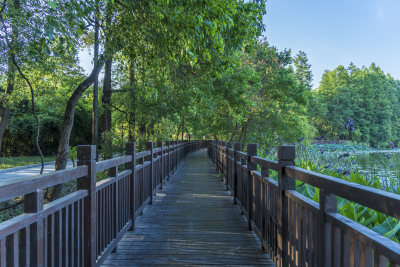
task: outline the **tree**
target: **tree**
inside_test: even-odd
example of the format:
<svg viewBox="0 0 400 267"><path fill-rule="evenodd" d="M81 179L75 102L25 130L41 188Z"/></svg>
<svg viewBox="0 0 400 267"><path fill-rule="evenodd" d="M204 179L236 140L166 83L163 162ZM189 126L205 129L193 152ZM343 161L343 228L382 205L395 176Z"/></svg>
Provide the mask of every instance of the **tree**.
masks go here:
<svg viewBox="0 0 400 267"><path fill-rule="evenodd" d="M93 100L92 123L92 145L94 145L98 148L98 77L96 77L93 84ZM94 64L94 68L97 68L98 64L99 56L99 48L100 44L99 42L100 20L100 5L99 0L95 0L95 6L94 35L94 59L93 57ZM99 153L96 153L96 160L97 158L97 154Z"/></svg>
<svg viewBox="0 0 400 267"><path fill-rule="evenodd" d="M108 2L107 7L110 7L112 18L106 29L105 53L99 57L98 64L94 68L91 74L78 85L69 99L65 110L63 127L61 132L56 161L56 170L65 168L67 162L69 150L69 141L74 120L74 110L81 96L94 82L103 65L107 62L103 92L107 109L112 106L112 97L108 102L108 97L111 74L111 59L120 57L133 58L141 65L150 66L144 73L158 69L156 65L160 63L160 68L166 71L160 78L160 82L169 76L168 71L180 73L174 77L190 74L196 75L197 70L207 68L209 72L215 72L217 67L225 64L214 64L213 61L228 60L245 42L259 35L263 28L261 20L265 5L263 1L254 1L248 3L220 0L207 2L204 6L195 2L179 1L124 1ZM156 116L152 118L146 117L150 120L149 125L144 124L138 127L149 134L154 133L154 128L157 123L156 119L163 119L165 116ZM156 88L175 88L182 91L178 97L186 94L183 87L178 88L171 83L171 79L167 86L160 84ZM135 81L155 90L154 86L148 86L147 76L143 76ZM108 113L106 113L107 122L110 122ZM134 117L141 123L135 113ZM137 98L140 94L132 94ZM180 110L186 110L182 106Z"/></svg>
<svg viewBox="0 0 400 267"><path fill-rule="evenodd" d="M373 64L368 68L357 68L353 63L347 68L340 66L331 71L327 71L323 76L320 86L314 95L316 100L313 108L318 111L313 112L314 121L316 126L322 135L330 133L332 137L342 139L348 137L348 132L345 128L346 121L350 116L354 121L354 128L357 134L354 137L356 141L367 143L374 147L380 147L387 146L391 140L397 141L399 136L395 134L399 126L398 99L398 88L394 79L383 72L380 68Z"/></svg>
<svg viewBox="0 0 400 267"><path fill-rule="evenodd" d="M299 51L295 58L294 57L293 61L295 68L295 75L300 84L306 88L310 90L312 89L312 83L313 77L311 69L311 65L308 61L308 59L306 53L302 51Z"/></svg>

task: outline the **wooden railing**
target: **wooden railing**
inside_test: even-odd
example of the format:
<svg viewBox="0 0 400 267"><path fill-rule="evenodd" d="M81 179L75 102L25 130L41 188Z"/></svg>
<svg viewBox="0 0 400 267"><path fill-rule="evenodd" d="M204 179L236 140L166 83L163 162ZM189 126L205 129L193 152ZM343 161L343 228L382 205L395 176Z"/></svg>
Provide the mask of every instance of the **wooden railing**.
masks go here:
<svg viewBox="0 0 400 267"><path fill-rule="evenodd" d="M295 146L280 146L278 152L279 161L272 161L257 157L257 144L247 144L247 153L241 152L239 144L234 144L217 141L208 141L208 154L217 169L223 176L227 187L232 193L234 199L248 219L249 229L253 229L261 241L263 248L270 254L277 266L314 266L318 267L339 266L373 266L377 267L400 266L400 245L368 228L337 213L337 197L341 197L400 220L400 195L391 193L299 168L294 166L295 152ZM319 189L319 203L312 200L296 192L296 179ZM269 177L269 169L279 172L277 181Z"/></svg>
<svg viewBox="0 0 400 267"><path fill-rule="evenodd" d="M182 161L186 154L202 147L205 143L200 141L184 142L172 142L159 142L158 147L154 147L152 142L147 143L145 152L137 152L135 143L126 143L126 156L120 157L98 162L95 161L96 147L91 145L85 146L78 146L78 167L5 183L0 183L0 202L9 200L16 197L25 195L24 213L0 224L0 266L94 266L100 264L116 247L118 242L126 231L134 229L135 218L141 213L146 205L152 203L154 193L162 187L164 180L169 178ZM76 180L76 191L44 205L43 189ZM108 177L96 183L96 173L102 171L108 171ZM121 165L125 165L125 170L118 172Z"/></svg>

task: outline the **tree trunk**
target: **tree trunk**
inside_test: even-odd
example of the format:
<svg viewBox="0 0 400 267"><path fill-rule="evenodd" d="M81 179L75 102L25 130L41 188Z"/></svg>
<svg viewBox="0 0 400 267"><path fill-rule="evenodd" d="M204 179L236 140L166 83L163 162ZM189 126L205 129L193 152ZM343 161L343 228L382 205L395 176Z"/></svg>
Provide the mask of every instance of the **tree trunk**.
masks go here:
<svg viewBox="0 0 400 267"><path fill-rule="evenodd" d="M184 138L184 114L182 117L182 137L181 139L183 142Z"/></svg>
<svg viewBox="0 0 400 267"><path fill-rule="evenodd" d="M249 125L252 120L253 116L251 113L244 124L243 124L241 128L241 132L239 137L238 140L241 145L241 150L245 149L244 148L245 143L246 139L247 129Z"/></svg>
<svg viewBox="0 0 400 267"><path fill-rule="evenodd" d="M103 67L104 61L102 57L100 57L97 67L93 69L89 76L82 82L78 85L68 100L64 115L64 121L63 128L61 132L60 140L58 144L58 150L56 159L55 170L63 170L67 165L68 158L69 152L69 140L71 136L72 127L74 126L74 122L75 108L79 100L84 92L93 84L95 80L98 76L101 69ZM57 198L61 196L62 184L61 184L54 187L54 192L50 195L52 200Z"/></svg>
<svg viewBox="0 0 400 267"><path fill-rule="evenodd" d="M229 140L229 142L233 142L236 135L236 133L238 129L238 125L236 122L234 130Z"/></svg>
<svg viewBox="0 0 400 267"><path fill-rule="evenodd" d="M91 73L84 81L79 84L69 99L66 108L64 116L63 128L61 133L59 142L58 151L55 164L55 170L61 170L66 168L68 158L69 154L69 145L70 137L74 121L74 116L75 108L80 98L85 91L93 84L99 73L104 63L103 57L100 57L97 67L93 69ZM56 185L50 199L56 199L61 195L62 185Z"/></svg>
<svg viewBox="0 0 400 267"><path fill-rule="evenodd" d="M0 154L1 152L1 148L4 135L6 129L8 124L10 113L10 108L7 102L9 102L7 100L3 99L0 104ZM12 64L12 59L10 60L9 58L8 65L8 70L7 87L5 91L5 95L6 97L10 95L14 89L15 72L15 68L13 62Z"/></svg>
<svg viewBox="0 0 400 267"><path fill-rule="evenodd" d="M15 51L13 51L16 47L17 38L18 34L18 29L16 25L12 22L12 31L11 35L10 48L8 52L7 73L7 87L5 93L6 98L11 95L14 89L14 85L16 69L14 65L13 58L15 55ZM0 156L1 154L2 142L6 128L7 128L10 115L10 108L7 102L10 101L2 99L0 103ZM20 0L13 0L14 9L20 9Z"/></svg>
<svg viewBox="0 0 400 267"><path fill-rule="evenodd" d="M179 135L181 128L182 123L181 122L178 126L177 136L176 137L176 141L180 140L179 139Z"/></svg>
<svg viewBox="0 0 400 267"><path fill-rule="evenodd" d="M134 142L136 141L135 134L136 114L136 90L135 85L134 66L134 58L135 57L131 56L130 61L130 69L129 73L130 77L131 95L133 102L132 112L129 112L129 118L128 133L129 142Z"/></svg>
<svg viewBox="0 0 400 267"><path fill-rule="evenodd" d="M103 92L102 99L103 113L101 117L101 132L104 133L110 130L111 128L111 110L110 108L112 91L111 93L111 77L112 59L108 58L107 58L105 62L105 72L104 77Z"/></svg>
<svg viewBox="0 0 400 267"><path fill-rule="evenodd" d="M92 122L92 145L96 145L97 150L98 148L98 77L95 77L94 83L93 86L93 101ZM99 1L97 0L95 2L96 7L95 14L95 23L94 44L94 68L96 69L98 65L99 47ZM96 160L98 160L97 156L98 154L97 152L96 154Z"/></svg>
<svg viewBox="0 0 400 267"><path fill-rule="evenodd" d="M101 130L102 134L106 132L110 131L111 127L111 107L110 109L112 89L111 86L112 64L112 48L110 47L111 43L111 39L110 30L112 21L111 2L108 1L106 9L106 32L105 51L106 57L105 64L105 68L103 90L102 103L103 109L103 113L101 117ZM103 142L107 142L110 140L103 140Z"/></svg>
<svg viewBox="0 0 400 267"><path fill-rule="evenodd" d="M69 142L71 131L73 126L74 118L74 114L75 108L80 98L85 91L93 84L101 69L104 63L104 60L100 59L97 67L93 69L91 73L84 81L79 84L69 99L65 110L63 128L60 137L57 157L56 158L56 162L55 169L60 170L65 169L69 153Z"/></svg>

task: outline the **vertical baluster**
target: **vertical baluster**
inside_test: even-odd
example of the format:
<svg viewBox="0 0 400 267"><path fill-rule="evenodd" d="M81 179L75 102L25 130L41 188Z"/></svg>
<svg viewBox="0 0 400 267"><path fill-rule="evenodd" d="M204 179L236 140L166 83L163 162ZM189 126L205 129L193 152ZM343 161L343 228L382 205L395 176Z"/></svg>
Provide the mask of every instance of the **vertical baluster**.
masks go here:
<svg viewBox="0 0 400 267"><path fill-rule="evenodd" d="M69 219L69 232L70 236L69 238L69 242L68 246L69 246L70 257L69 262L70 262L70 266L74 266L75 262L75 257L76 257L74 252L75 232L74 220L75 214L75 204L71 204L73 205L70 205Z"/></svg>
<svg viewBox="0 0 400 267"><path fill-rule="evenodd" d="M18 234L16 233L14 233L6 237L6 266L17 266L19 265L18 258Z"/></svg>
<svg viewBox="0 0 400 267"><path fill-rule="evenodd" d="M178 165L178 149L179 149L178 145L178 141L175 141L174 144L174 172L177 169Z"/></svg>
<svg viewBox="0 0 400 267"><path fill-rule="evenodd" d="M140 197L140 205L137 207L139 208L143 205L144 199L144 170L143 166L144 162L144 158L142 156L139 160L139 164L142 165L140 174L140 187L138 189Z"/></svg>
<svg viewBox="0 0 400 267"><path fill-rule="evenodd" d="M341 230L337 227L333 227L332 231L333 237L333 266L337 267L341 266L341 246L342 242L341 237Z"/></svg>
<svg viewBox="0 0 400 267"><path fill-rule="evenodd" d="M131 143L127 143L125 147L126 151L126 155L131 155L132 159L131 161L126 164L126 169L128 169L132 171L130 178L130 191L129 195L130 207L130 212L131 226L130 231L133 231L135 227L135 200L136 170L135 172L136 164L136 144L137 143L133 142Z"/></svg>
<svg viewBox="0 0 400 267"><path fill-rule="evenodd" d="M260 224L261 230L261 237L262 241L264 241L266 237L266 226L267 202L267 183L265 182L265 178L269 176L269 170L267 167L263 166L261 168L261 175L262 179L261 186L261 193L260 191L261 197L261 220ZM262 249L266 249L263 246L262 244Z"/></svg>
<svg viewBox="0 0 400 267"><path fill-rule="evenodd" d="M229 154L229 150L231 147L231 142L226 142L226 144L224 148L225 152L226 159L225 162L226 168L225 181L226 189L228 190L230 187L230 163Z"/></svg>
<svg viewBox="0 0 400 267"><path fill-rule="evenodd" d="M295 150L295 146L280 146L278 152L278 185L279 189L278 200L278 222L280 230L278 237L278 245L280 249L281 266L288 266L290 261L288 255L288 238L286 229L287 229L289 224L288 219L288 200L285 196L285 190L295 190L295 180L285 175L284 170L285 166L294 166Z"/></svg>
<svg viewBox="0 0 400 267"><path fill-rule="evenodd" d="M55 222L54 214L52 214L48 216L48 242L48 262L49 266L54 266L55 262L54 263L55 255L55 240L54 242L55 234L55 225L54 220Z"/></svg>
<svg viewBox="0 0 400 267"><path fill-rule="evenodd" d="M6 241L4 239L0 239L0 266L6 266Z"/></svg>
<svg viewBox="0 0 400 267"><path fill-rule="evenodd" d="M106 242L107 246L113 240L112 233L112 222L111 203L111 185L109 185L105 188L106 200L106 219L107 223L106 232L106 238L107 236Z"/></svg>
<svg viewBox="0 0 400 267"><path fill-rule="evenodd" d="M164 152L163 147L163 141L158 141L157 144L157 146L161 149L159 153L160 154L159 167L160 165L158 176L159 181L156 182L160 182L160 189L162 189L163 185L164 169L164 165L163 156Z"/></svg>
<svg viewBox="0 0 400 267"><path fill-rule="evenodd" d="M109 222L110 218L106 215L109 213L109 207L110 197L108 193L108 187L102 189L103 194L102 195L102 226L103 224L102 236L100 237L102 241L102 250L104 250L107 246L111 240L110 241L108 237L109 235ZM109 172L109 176L114 178L118 177L118 166L113 166L115 167L110 168L108 172ZM114 182L115 186L115 193L116 197L120 197L121 191L120 193L121 188L119 185L119 181ZM118 204L119 205L115 207L115 211L117 212L116 217L116 226L120 220L120 218L119 214L121 210L121 206ZM116 253L116 246L112 251L112 253ZM120 228L116 228L116 233L119 232Z"/></svg>
<svg viewBox="0 0 400 267"><path fill-rule="evenodd" d="M30 227L30 245L31 249L30 258L30 262L32 266L39 266L43 265L43 244L44 246L43 237L43 218L39 215L37 222L33 223ZM37 213L43 209L43 190L39 189L32 193L25 195L24 213Z"/></svg>
<svg viewBox="0 0 400 267"><path fill-rule="evenodd" d="M68 232L69 228L68 223L68 206L62 209L62 230L63 228L62 235L63 235L62 242L62 266L67 267L68 265L68 257L69 253L68 248Z"/></svg>
<svg viewBox="0 0 400 267"><path fill-rule="evenodd" d="M149 203L151 206L153 199L153 178L154 172L153 174L154 168L154 160L153 155L154 157L153 146L153 142L147 142L146 145L146 150L150 151L150 156L146 159L150 161L150 169L149 180L149 184L150 192L149 190L150 198L150 203Z"/></svg>
<svg viewBox="0 0 400 267"><path fill-rule="evenodd" d="M239 169L240 177L240 179L238 179L238 184L239 200L241 204L242 208L246 208L245 195L246 197L245 190L245 175L246 171L244 167L246 164L246 159L245 159L242 157L240 157L240 163L241 165Z"/></svg>
<svg viewBox="0 0 400 267"><path fill-rule="evenodd" d="M238 181L238 172L237 168L238 168L237 162L241 160L240 159L237 155L237 151L241 150L240 149L240 143L235 143L234 146L234 150L233 157L234 161L233 168L234 166L233 172L234 170L233 179L233 194L234 204L238 204L237 203L238 186L237 188Z"/></svg>
<svg viewBox="0 0 400 267"><path fill-rule="evenodd" d="M257 154L257 144L248 144L247 147L247 195L247 203L248 223L248 227L250 231L252 229L251 224L252 219L253 215L253 200L254 196L253 194L254 190L253 185L254 177L253 179L252 171L256 170L257 167L256 164L252 163L250 159L251 159L252 156L256 156Z"/></svg>
<svg viewBox="0 0 400 267"><path fill-rule="evenodd" d="M19 231L18 253L19 263L20 266L29 266L30 264L30 226L28 226L23 228Z"/></svg>
<svg viewBox="0 0 400 267"><path fill-rule="evenodd" d="M320 206L318 219L319 239L317 249L317 253L320 257L319 261L319 265L330 266L332 262L331 255L332 248L331 243L332 245L331 239L332 235L331 230L331 223L326 222L325 217L326 219L325 213L330 212L337 212L337 203L336 196L320 188Z"/></svg>
<svg viewBox="0 0 400 267"><path fill-rule="evenodd" d="M167 149L167 161L166 159L167 163L167 180L169 180L171 175L171 141L167 141L166 143Z"/></svg>
<svg viewBox="0 0 400 267"><path fill-rule="evenodd" d="M342 266L346 267L350 267L350 263L351 247L351 237L349 232L344 232L343 239L343 260L341 263Z"/></svg>
<svg viewBox="0 0 400 267"><path fill-rule="evenodd" d="M78 166L86 165L88 168L88 175L82 178L78 178L77 185L78 190L88 190L88 196L84 200L84 239L83 248L85 256L84 259L85 261L84 266L94 266L96 263L97 254L96 247L96 201L95 197L96 183L96 146L92 145L87 145L83 146L78 146L77 152L78 158Z"/></svg>

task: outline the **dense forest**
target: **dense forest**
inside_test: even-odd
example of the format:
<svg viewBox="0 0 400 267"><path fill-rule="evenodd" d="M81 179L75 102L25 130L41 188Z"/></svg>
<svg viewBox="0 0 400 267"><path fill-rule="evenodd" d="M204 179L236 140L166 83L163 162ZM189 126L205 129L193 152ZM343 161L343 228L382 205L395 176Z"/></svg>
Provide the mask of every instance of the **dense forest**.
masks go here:
<svg viewBox="0 0 400 267"><path fill-rule="evenodd" d="M306 53L292 54L291 49L280 51L261 36L265 29L262 20L265 10L265 2L260 0L248 1L170 1L166 0L148 1L106 1L102 0L80 1L4 0L1 8L0 61L1 116L0 125L1 156L36 155L40 148L44 155L57 155L56 169L63 169L71 148L79 144L97 144L103 157L123 148L124 142L135 141L142 147L147 140L194 139L203 138L234 141L242 143L257 142L264 149L287 143L293 143L302 138L311 141L315 139L349 140L378 148L398 145L400 126L400 83L373 63L369 67L341 66L324 74L317 88L312 88L313 77ZM79 65L78 54L81 49L92 50L93 68L88 76Z"/></svg>

